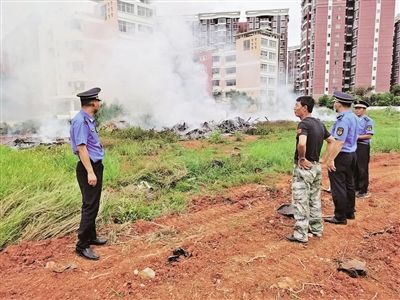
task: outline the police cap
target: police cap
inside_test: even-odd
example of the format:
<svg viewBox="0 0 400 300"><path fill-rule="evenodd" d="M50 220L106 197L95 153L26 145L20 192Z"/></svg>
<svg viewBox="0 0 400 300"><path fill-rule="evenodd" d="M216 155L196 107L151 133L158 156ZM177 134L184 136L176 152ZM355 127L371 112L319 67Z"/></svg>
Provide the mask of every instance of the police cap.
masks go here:
<svg viewBox="0 0 400 300"><path fill-rule="evenodd" d="M101 90L100 88L96 87L94 88L93 88L84 92L77 94L77 97L80 97L81 101L87 101L96 100L101 101L98 97L98 95Z"/></svg>
<svg viewBox="0 0 400 300"><path fill-rule="evenodd" d="M359 101L355 101L354 104L354 108L365 108L365 109L370 106L368 102L361 100L357 100Z"/></svg>
<svg viewBox="0 0 400 300"><path fill-rule="evenodd" d="M350 95L343 92L337 91L336 90L333 94L333 95L336 99L336 101L347 104L352 104L354 100L353 96Z"/></svg>

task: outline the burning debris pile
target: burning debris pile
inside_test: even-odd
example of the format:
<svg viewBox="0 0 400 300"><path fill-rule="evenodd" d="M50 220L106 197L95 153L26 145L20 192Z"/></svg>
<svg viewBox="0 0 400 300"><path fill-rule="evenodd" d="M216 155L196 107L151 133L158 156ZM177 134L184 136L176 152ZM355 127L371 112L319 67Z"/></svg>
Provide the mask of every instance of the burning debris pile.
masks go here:
<svg viewBox="0 0 400 300"><path fill-rule="evenodd" d="M25 136L5 135L0 137L0 144L3 144L9 146L9 147L19 149L19 150L32 148L40 145L47 146L54 146L69 143L69 139L67 138L56 138L55 140L49 141L45 141L37 135Z"/></svg>
<svg viewBox="0 0 400 300"><path fill-rule="evenodd" d="M160 131L168 131L174 133L182 139L195 139L206 138L212 135L212 133L217 131L223 134L230 134L236 132L242 132L249 133L255 130L256 119L251 120L251 118L246 120L239 117L232 119L227 119L220 122L211 121L200 124L200 127L194 128L190 126L185 122L177 124L170 128L165 127ZM26 149L42 145L48 146L61 145L69 142L69 137L64 137L46 138L37 133L37 129L34 128L29 131L17 132L13 132L10 130L4 130L0 135L0 144L6 145L13 148L20 149ZM114 120L102 123L99 129L103 131L111 133L131 128L131 126L127 120ZM154 128L150 130L156 131Z"/></svg>
<svg viewBox="0 0 400 300"><path fill-rule="evenodd" d="M186 122L174 125L171 129L174 133L186 139L197 139L207 137L211 135L213 131L218 131L225 134L233 133L239 131L246 132L251 129L257 120L250 122L250 118L246 120L239 117L235 117L237 118L224 120L219 123L213 121L207 122L202 123L199 128L191 129Z"/></svg>

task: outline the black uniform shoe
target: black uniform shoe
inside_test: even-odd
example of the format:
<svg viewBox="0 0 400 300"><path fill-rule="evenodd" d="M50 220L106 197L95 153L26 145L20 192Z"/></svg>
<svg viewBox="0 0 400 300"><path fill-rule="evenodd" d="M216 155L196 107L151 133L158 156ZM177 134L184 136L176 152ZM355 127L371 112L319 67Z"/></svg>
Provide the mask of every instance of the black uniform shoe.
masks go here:
<svg viewBox="0 0 400 300"><path fill-rule="evenodd" d="M78 255L90 260L98 260L99 258L99 256L94 253L92 249L90 247L88 248L84 248L76 247L76 252Z"/></svg>
<svg viewBox="0 0 400 300"><path fill-rule="evenodd" d="M328 217L323 219L325 220L323 221L330 223L337 224L346 225L347 223L347 219L341 220L336 219L336 217Z"/></svg>
<svg viewBox="0 0 400 300"><path fill-rule="evenodd" d="M346 217L348 219L354 220L355 218L355 214L353 213L349 214L347 214Z"/></svg>
<svg viewBox="0 0 400 300"><path fill-rule="evenodd" d="M291 242L294 242L306 244L307 242L308 241L303 241L296 238L292 235L288 236L287 235L286 239Z"/></svg>
<svg viewBox="0 0 400 300"><path fill-rule="evenodd" d="M107 239L97 238L93 240L89 243L92 245L103 245L107 243Z"/></svg>

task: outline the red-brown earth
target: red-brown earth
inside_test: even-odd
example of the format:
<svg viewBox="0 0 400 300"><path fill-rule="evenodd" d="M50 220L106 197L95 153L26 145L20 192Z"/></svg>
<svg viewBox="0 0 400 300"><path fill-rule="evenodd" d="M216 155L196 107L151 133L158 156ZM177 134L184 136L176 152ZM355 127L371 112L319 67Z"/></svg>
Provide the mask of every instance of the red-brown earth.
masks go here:
<svg viewBox="0 0 400 300"><path fill-rule="evenodd" d="M355 220L350 220L346 226L326 224L323 238L310 238L308 245L289 243L284 237L292 232L293 220L280 215L275 211L281 204L290 202L290 176L282 176L277 187L272 189L262 185L245 185L221 191L218 195L193 198L187 213L159 218L152 222L142 221L120 227L109 226L101 230L113 240L110 245L94 248L102 259L93 262L77 257L74 252L75 235L38 242L23 242L9 247L0 252L0 299L239 299L398 299L400 294L400 153L373 155L370 166L370 185L371 197L363 200L357 199ZM355 278L337 270L338 260L356 258L366 261L368 270L367 276ZM193 254L189 258L181 257L178 262L166 263L175 247L182 247ZM334 211L330 194L322 192L323 214L330 215ZM148 267L156 272L155 279L143 279L134 273ZM324 186L328 186L325 175Z"/></svg>

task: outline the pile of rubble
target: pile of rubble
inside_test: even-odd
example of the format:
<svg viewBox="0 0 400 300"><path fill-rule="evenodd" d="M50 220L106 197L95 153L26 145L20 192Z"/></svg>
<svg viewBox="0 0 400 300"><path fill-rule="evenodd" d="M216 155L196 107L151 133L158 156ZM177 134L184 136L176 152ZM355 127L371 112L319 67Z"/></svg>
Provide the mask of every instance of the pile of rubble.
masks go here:
<svg viewBox="0 0 400 300"><path fill-rule="evenodd" d="M49 146L54 146L69 143L69 138L56 138L55 140L49 141L43 141L41 138L34 135L32 136L22 136L8 135L4 135L0 137L0 143L9 146L9 147L19 149L19 150L32 148L40 145Z"/></svg>
<svg viewBox="0 0 400 300"><path fill-rule="evenodd" d="M237 118L224 120L219 123L214 122L214 121L202 123L199 128L191 129L186 122L174 125L171 129L174 133L184 138L189 139L197 139L210 136L213 131L218 131L224 134L234 133L239 131L246 132L252 128L256 121L250 121L251 118L245 120L239 117L235 117Z"/></svg>

